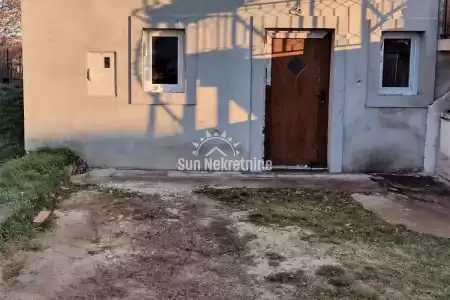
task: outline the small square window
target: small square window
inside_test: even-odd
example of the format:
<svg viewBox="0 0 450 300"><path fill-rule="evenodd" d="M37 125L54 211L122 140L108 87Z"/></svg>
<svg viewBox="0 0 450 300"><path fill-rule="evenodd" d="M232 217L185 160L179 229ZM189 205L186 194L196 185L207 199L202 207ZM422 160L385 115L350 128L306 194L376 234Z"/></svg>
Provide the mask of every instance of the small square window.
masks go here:
<svg viewBox="0 0 450 300"><path fill-rule="evenodd" d="M403 32L384 32L382 38L381 62L380 85L380 94L387 95L417 95L418 91L418 77L420 38L419 33Z"/></svg>
<svg viewBox="0 0 450 300"><path fill-rule="evenodd" d="M111 61L109 56L105 57L104 58L104 67L108 69L111 67Z"/></svg>
<svg viewBox="0 0 450 300"><path fill-rule="evenodd" d="M184 62L185 58L184 45L184 30L153 30L149 29L144 31L143 44L143 56L144 90L156 93L167 92L171 93L184 92L185 71Z"/></svg>

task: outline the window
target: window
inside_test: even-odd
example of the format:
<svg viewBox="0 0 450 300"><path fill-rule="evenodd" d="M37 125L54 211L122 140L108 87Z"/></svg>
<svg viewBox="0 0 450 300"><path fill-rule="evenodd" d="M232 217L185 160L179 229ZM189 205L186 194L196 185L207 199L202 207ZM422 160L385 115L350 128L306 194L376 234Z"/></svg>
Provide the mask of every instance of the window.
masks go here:
<svg viewBox="0 0 450 300"><path fill-rule="evenodd" d="M143 43L143 58L144 90L155 93L168 92L184 92L185 83L184 48L185 43L184 38L184 30L144 30Z"/></svg>
<svg viewBox="0 0 450 300"><path fill-rule="evenodd" d="M380 94L389 95L417 95L418 91L418 73L419 59L420 37L419 33L403 32L384 32L382 38L381 63L380 86Z"/></svg>
<svg viewBox="0 0 450 300"><path fill-rule="evenodd" d="M108 57L104 57L104 67L108 69L111 67L111 62L110 57L106 56Z"/></svg>

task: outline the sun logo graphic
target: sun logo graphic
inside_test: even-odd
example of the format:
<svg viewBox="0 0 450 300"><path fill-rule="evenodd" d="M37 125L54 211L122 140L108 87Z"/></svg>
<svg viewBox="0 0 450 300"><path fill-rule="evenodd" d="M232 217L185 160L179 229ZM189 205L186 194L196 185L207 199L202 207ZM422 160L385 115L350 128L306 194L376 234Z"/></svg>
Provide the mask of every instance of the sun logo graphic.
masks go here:
<svg viewBox="0 0 450 300"><path fill-rule="evenodd" d="M228 136L226 131L221 133L217 132L212 133L207 130L205 136L200 138L198 142L192 142L195 149L192 153L195 157L186 158L180 157L177 162L177 169L180 171L229 171L237 172L248 171L264 171L271 170L272 166L271 161L265 161L257 158L249 159L245 157L245 150L239 151L240 142L235 142L232 138Z"/></svg>
<svg viewBox="0 0 450 300"><path fill-rule="evenodd" d="M197 142L192 142L195 148L193 153L196 157L201 156L208 157L214 154L219 154L225 157L235 157L241 154L238 148L241 142L233 142L232 138L227 136L227 132L225 130L222 134L216 133L211 134L207 129L206 131L206 137L202 138Z"/></svg>

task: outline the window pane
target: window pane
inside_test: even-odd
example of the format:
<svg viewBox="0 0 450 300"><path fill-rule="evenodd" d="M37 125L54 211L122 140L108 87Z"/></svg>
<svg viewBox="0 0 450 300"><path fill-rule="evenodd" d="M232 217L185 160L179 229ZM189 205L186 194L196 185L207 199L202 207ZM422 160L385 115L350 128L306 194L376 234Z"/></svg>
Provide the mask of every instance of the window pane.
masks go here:
<svg viewBox="0 0 450 300"><path fill-rule="evenodd" d="M384 42L383 69L383 74L382 87L409 87L410 68L411 50L411 39L385 39Z"/></svg>
<svg viewBox="0 0 450 300"><path fill-rule="evenodd" d="M152 83L157 84L178 84L178 37L166 37L162 36L160 37L152 37Z"/></svg>

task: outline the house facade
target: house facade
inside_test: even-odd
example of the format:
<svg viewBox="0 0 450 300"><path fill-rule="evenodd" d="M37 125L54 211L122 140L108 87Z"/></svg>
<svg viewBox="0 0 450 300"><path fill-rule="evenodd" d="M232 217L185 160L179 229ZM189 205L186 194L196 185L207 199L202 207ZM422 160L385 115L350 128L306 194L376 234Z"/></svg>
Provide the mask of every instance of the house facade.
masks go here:
<svg viewBox="0 0 450 300"><path fill-rule="evenodd" d="M173 170L178 169L180 159L191 159L199 155L199 148L208 137L220 137L215 145L220 148L228 143L235 155L245 159L271 160L276 167L305 168L323 167L334 173L347 172L398 172L419 171L434 172L438 154L440 110L447 104L436 105L435 89L446 90L445 79L436 86L436 74L442 79L444 70L435 71L437 57L446 61L446 55L437 56L441 0L311 0L307 1L243 0L22 0L25 110L25 142L28 150L46 146L72 148L93 167L108 167Z"/></svg>

